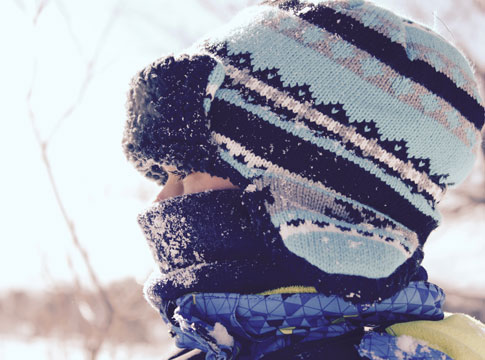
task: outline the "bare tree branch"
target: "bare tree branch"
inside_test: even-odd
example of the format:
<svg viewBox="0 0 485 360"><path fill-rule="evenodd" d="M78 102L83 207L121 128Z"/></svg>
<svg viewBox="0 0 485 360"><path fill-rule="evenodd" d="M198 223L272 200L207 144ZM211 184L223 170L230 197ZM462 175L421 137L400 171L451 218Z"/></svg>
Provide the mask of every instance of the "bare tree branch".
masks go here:
<svg viewBox="0 0 485 360"><path fill-rule="evenodd" d="M91 263L89 256L87 252L80 242L76 231L74 222L69 216L67 212L63 201L58 190L58 187L53 174L51 164L47 152L47 142L41 139L39 130L36 123L35 114L32 109L31 102L32 89L30 89L27 96L27 101L31 123L33 129L40 149L41 155L56 201L70 233L73 244L80 254L88 272L89 276L99 295L104 305L106 312L104 321L100 332L104 337L110 327L113 320L114 310L112 304L97 275ZM101 338L92 358L95 359L103 340Z"/></svg>
<svg viewBox="0 0 485 360"><path fill-rule="evenodd" d="M473 2L480 11L485 13L485 0L473 0Z"/></svg>
<svg viewBox="0 0 485 360"><path fill-rule="evenodd" d="M47 5L49 1L50 0L40 0L39 4L37 7L36 12L33 18L33 22L34 26L37 25L37 22L41 14Z"/></svg>
<svg viewBox="0 0 485 360"><path fill-rule="evenodd" d="M61 0L56 0L55 3L60 13L64 19L70 36L76 47L78 51L79 55L83 56L83 49L80 41L78 37L75 33L73 29L71 19L69 14L64 4Z"/></svg>
<svg viewBox="0 0 485 360"><path fill-rule="evenodd" d="M121 0L118 1L111 14L97 42L94 53L88 63L87 61L84 79L77 96L73 103L69 105L54 126L53 129L47 138L46 145L50 143L50 141L62 125L74 112L76 110L83 99L95 74L95 66L105 44L112 27L119 15L121 3ZM68 17L65 22L69 22ZM74 40L77 37L72 36Z"/></svg>
<svg viewBox="0 0 485 360"><path fill-rule="evenodd" d="M104 309L104 313L102 318L90 324L96 329L94 338L87 339L87 346L89 351L89 355L92 360L96 359L98 353L113 322L115 311L111 301L107 293L101 284L97 274L93 267L88 253L80 241L76 230L74 221L70 218L61 195L60 195L47 150L48 145L52 137L65 120L69 118L79 105L86 92L94 74L94 69L109 33L119 12L119 8L120 0L117 5L113 10L109 20L102 32L97 43L94 53L86 68L86 73L77 98L66 110L57 123L50 135L45 139L43 139L38 126L38 122L32 104L32 98L34 90L34 85L37 72L37 61L34 59L34 69L31 84L26 97L27 110L36 141L38 143L42 160L47 173L56 202L69 231L73 245L81 256L88 273L90 279L95 288ZM41 0L35 14L33 22L36 27L39 17L49 0ZM80 287L79 281L75 276L75 284ZM69 266L72 267L72 262L68 261ZM75 39L74 33L72 36Z"/></svg>

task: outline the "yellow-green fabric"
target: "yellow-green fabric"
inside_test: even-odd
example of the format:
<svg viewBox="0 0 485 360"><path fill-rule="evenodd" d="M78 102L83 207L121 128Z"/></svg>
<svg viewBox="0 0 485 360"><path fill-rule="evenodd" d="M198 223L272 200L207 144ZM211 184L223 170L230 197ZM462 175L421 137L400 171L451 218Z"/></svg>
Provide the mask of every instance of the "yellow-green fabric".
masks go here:
<svg viewBox="0 0 485 360"><path fill-rule="evenodd" d="M289 286L287 287L283 287L266 291L259 294L260 295L265 295L282 294L286 294L307 293L317 293L317 291L314 287L308 286Z"/></svg>
<svg viewBox="0 0 485 360"><path fill-rule="evenodd" d="M485 324L465 314L454 314L446 313L444 319L439 321L417 321L395 324L389 327L385 330L390 334L396 336L408 335L420 340L427 342L429 346L445 353L455 360L485 360Z"/></svg>

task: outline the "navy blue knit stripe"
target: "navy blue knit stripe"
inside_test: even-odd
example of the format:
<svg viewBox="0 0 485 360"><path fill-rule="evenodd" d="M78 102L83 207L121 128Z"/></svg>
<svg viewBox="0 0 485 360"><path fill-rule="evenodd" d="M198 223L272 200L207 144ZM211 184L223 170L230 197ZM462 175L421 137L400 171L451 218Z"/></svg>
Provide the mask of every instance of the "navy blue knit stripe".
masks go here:
<svg viewBox="0 0 485 360"><path fill-rule="evenodd" d="M281 79L281 77L276 68L260 70L244 67L241 63L241 59L245 65L251 63L249 53L228 55L226 43L216 47L206 49L212 53L229 61L231 65L242 71L249 70L253 77L281 91L289 94L296 100L311 103L313 108L344 125L353 127L356 132L368 139L375 139L378 145L404 162L411 162L416 170L421 172L425 172L433 183L439 184L444 175L436 174L430 174L430 160L427 158L414 158L409 155L407 143L403 140L383 140L374 121L370 120L363 122L350 122L345 110L343 104L333 103L317 103L313 97L309 85L285 86ZM236 89L242 93L254 98L254 104L262 104L266 103L271 107L272 111L289 119L296 116L290 109L283 108L254 91L252 91L243 85L238 84L234 84L230 78L227 78L221 87ZM329 138L341 141L339 136L304 118L300 121L303 121L307 127ZM415 189L416 185L409 181L404 181ZM395 171L382 164L381 165L386 167L392 174ZM350 143L345 145L349 149ZM268 76L270 72L272 76Z"/></svg>
<svg viewBox="0 0 485 360"><path fill-rule="evenodd" d="M248 147L257 155L311 180L320 182L358 201L374 208L379 211L387 214L392 218L418 233L436 227L435 221L418 210L389 186L381 182L372 175L346 160L335 156L334 152L329 152L305 141L295 141L295 137L238 107L219 100L214 99L211 110L218 121L211 125L212 129ZM426 229L416 228L421 224L425 224ZM271 142L267 139L267 134L272 134ZM305 158L300 154L309 154ZM358 174L358 176L349 176L349 174Z"/></svg>
<svg viewBox="0 0 485 360"><path fill-rule="evenodd" d="M402 75L409 78L425 87L448 102L459 111L479 130L484 125L485 111L475 99L469 95L462 89L457 87L445 74L437 72L433 67L424 61L417 59L413 60L409 59L404 48L399 44L393 42L387 37L372 29L365 26L361 23L347 15L340 13L326 6L317 6L311 11L297 14L300 18L341 37L347 41L371 54L394 69Z"/></svg>
<svg viewBox="0 0 485 360"><path fill-rule="evenodd" d="M418 185L414 182L408 179L402 179L400 173L386 164L378 161L368 155L364 155L363 150L355 146L350 142L342 143L340 136L305 118L298 120L303 123L319 137L331 139L340 142L345 149L352 151L359 156L375 163L384 171L390 175L400 178L401 181L411 188L413 192L418 192ZM223 83L222 88L229 87L239 91L246 99L253 98L254 100L247 103L262 104L267 103L275 114L279 116L282 120L291 119L296 116L291 110L275 105L274 101L266 99L255 91L249 89L243 85L232 84L229 78L228 83ZM405 162L410 161L418 171L424 172L430 169L426 169L426 164L429 168L429 159L416 159L407 157L406 144L403 140L399 141L381 141L380 136L376 135L377 143L390 153L399 158ZM319 107L321 112L341 123L349 123L348 118L341 104L332 104L328 105L320 104L314 107ZM364 137L369 138L364 129L367 125L359 122L351 125ZM435 184L439 184L440 175L427 175ZM432 195L426 192L420 192L428 201L434 201ZM374 131L378 132L370 123L369 128ZM394 150L396 145L401 147L400 151ZM337 109L338 111L335 115L331 109ZM285 91L291 93L291 90L284 88ZM420 167L420 162L425 165ZM384 147L382 143L386 143Z"/></svg>

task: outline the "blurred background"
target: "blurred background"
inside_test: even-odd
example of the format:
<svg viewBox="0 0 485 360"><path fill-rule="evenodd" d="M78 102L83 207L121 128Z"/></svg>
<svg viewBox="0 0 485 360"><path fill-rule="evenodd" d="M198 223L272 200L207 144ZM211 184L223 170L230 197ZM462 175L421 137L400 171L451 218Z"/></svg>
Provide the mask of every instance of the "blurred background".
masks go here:
<svg viewBox="0 0 485 360"><path fill-rule="evenodd" d="M139 175L125 160L120 145L125 115L125 96L130 78L134 73L159 57L186 48L210 30L226 22L239 10L259 1L245 0L83 0L5 0L0 3L0 30L3 47L0 70L0 94L3 116L0 137L2 171L0 193L0 359L161 359L175 349L158 314L144 302L141 286L154 265L136 221L136 215L153 201L159 189ZM448 198L441 205L444 216L443 225L433 233L425 248L425 265L432 281L443 287L447 293L447 310L469 313L485 321L485 167L482 153L473 174L458 188L449 191ZM472 62L485 90L485 0L381 0L378 4L424 23L461 48Z"/></svg>

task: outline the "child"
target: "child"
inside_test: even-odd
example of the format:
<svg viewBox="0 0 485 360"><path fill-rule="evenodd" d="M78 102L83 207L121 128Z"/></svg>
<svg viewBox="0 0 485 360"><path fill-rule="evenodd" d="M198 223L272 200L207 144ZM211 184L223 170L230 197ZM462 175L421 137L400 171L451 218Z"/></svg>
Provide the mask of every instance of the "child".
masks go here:
<svg viewBox="0 0 485 360"><path fill-rule="evenodd" d="M180 348L203 350L200 359L484 359L483 325L464 315L452 315L443 320L444 293L428 281L422 263L424 243L441 219L436 207L449 186L462 182L473 166L484 121L484 109L470 65L458 50L429 29L361 0L335 1L271 0L246 10L224 29L176 57L167 56L151 64L133 79L128 101L128 118L123 141L124 152L139 171L165 187L154 206L138 217L161 271L146 284L146 297L170 326Z"/></svg>

